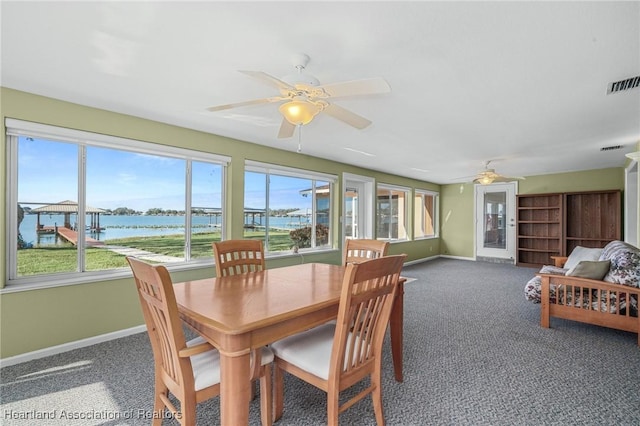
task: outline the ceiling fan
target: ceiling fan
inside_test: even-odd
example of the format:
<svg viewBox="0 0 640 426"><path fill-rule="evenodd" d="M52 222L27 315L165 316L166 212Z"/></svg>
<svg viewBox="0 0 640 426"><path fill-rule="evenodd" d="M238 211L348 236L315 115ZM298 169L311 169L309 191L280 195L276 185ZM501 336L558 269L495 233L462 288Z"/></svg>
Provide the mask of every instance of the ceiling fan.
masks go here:
<svg viewBox="0 0 640 426"><path fill-rule="evenodd" d="M353 112L331 102L335 99L366 95L388 93L392 90L384 78L373 78L320 85L319 80L304 71L310 59L305 53L294 56L293 62L297 72L286 76L280 79L260 71L238 71L279 90L278 96L210 107L206 109L213 112L246 106L287 101L280 105L279 110L284 117L277 138L287 138L292 137L296 126L308 124L318 114L322 112L349 125L358 129L363 129L370 125L371 121Z"/></svg>
<svg viewBox="0 0 640 426"><path fill-rule="evenodd" d="M491 169L488 167L491 162L491 160L484 162L484 170L480 172L474 177L473 182L474 183L485 185L488 185L495 182L509 182L517 180L524 180L524 177L509 177L496 173L495 169Z"/></svg>

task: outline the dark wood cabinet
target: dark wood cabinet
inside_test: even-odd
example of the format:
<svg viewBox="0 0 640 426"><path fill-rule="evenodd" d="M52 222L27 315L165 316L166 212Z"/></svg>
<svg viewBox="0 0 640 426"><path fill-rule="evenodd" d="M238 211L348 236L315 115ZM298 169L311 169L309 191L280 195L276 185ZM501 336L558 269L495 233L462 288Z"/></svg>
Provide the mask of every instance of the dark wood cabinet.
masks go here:
<svg viewBox="0 0 640 426"><path fill-rule="evenodd" d="M621 194L619 190L604 191L538 194L522 194L517 196L517 265L535 267L545 264L552 264L551 256L567 256L576 246L593 247L602 247L612 240L621 239Z"/></svg>

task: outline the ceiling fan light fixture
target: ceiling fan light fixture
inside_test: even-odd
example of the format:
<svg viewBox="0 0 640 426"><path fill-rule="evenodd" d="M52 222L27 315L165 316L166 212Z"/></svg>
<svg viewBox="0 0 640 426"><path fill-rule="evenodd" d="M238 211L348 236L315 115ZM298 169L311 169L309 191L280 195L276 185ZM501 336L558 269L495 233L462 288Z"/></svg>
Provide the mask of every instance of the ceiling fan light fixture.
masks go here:
<svg viewBox="0 0 640 426"><path fill-rule="evenodd" d="M279 108L279 110L286 120L295 125L305 125L312 121L312 120L322 109L321 107L311 102L294 99L292 101L282 104Z"/></svg>
<svg viewBox="0 0 640 426"><path fill-rule="evenodd" d="M488 185L492 183L493 183L494 179L492 176L486 176L486 175L477 179L477 182L483 185Z"/></svg>

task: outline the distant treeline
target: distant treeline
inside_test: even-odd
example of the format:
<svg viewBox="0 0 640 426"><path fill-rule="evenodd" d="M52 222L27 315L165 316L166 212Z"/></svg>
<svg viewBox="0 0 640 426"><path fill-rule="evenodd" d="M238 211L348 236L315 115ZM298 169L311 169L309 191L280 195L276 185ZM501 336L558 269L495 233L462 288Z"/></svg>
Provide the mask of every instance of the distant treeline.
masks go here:
<svg viewBox="0 0 640 426"><path fill-rule="evenodd" d="M125 207L119 207L115 209L103 209L105 215L112 215L131 216L136 215L159 216L176 216L185 215L185 211L181 210L154 208L149 209L145 212L139 211ZM290 212L298 210L298 208L290 208L286 209L269 209L269 216L285 216ZM205 209L193 209L191 214L200 215L205 215L212 214L212 212ZM24 207L24 214L31 214L31 207Z"/></svg>

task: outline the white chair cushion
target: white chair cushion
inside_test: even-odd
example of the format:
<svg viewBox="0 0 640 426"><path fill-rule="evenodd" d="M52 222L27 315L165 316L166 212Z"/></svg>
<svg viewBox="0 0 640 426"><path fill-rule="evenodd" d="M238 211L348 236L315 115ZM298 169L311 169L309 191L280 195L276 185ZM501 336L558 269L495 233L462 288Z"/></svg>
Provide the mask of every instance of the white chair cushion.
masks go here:
<svg viewBox="0 0 640 426"><path fill-rule="evenodd" d="M220 353L215 349L195 355L190 357L193 371L196 391L200 390L213 385L220 383ZM206 342L206 340L200 337L194 339L187 342L187 346L194 346Z"/></svg>
<svg viewBox="0 0 640 426"><path fill-rule="evenodd" d="M580 261L595 261L599 260L601 254L603 249L601 248L589 248L580 246L576 246L573 250L569 256L564 266L564 269L570 270L574 268Z"/></svg>
<svg viewBox="0 0 640 426"><path fill-rule="evenodd" d="M216 384L220 383L220 354L215 348L210 351L204 352L190 357L194 376L195 390L197 391ZM261 365L265 365L273 362L274 354L268 347L263 347L261 354ZM208 342L203 337L197 337L185 343L189 347Z"/></svg>
<svg viewBox="0 0 640 426"><path fill-rule="evenodd" d="M276 356L324 380L328 380L329 374L329 367L335 332L336 324L324 324L307 331L290 336L275 342L270 346Z"/></svg>

